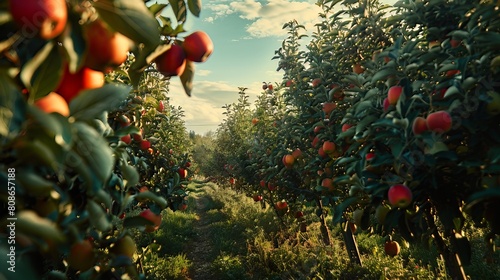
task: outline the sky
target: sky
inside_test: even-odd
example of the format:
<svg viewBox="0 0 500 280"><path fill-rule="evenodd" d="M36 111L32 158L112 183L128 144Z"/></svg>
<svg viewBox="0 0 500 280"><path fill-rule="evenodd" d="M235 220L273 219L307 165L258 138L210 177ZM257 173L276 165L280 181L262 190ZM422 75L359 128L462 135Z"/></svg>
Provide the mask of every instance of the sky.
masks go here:
<svg viewBox="0 0 500 280"><path fill-rule="evenodd" d="M214 44L214 51L207 61L203 63L196 63L195 68L194 86L191 98L185 94L178 76L171 79L169 98L172 105L182 107L185 112L185 122L187 130L203 135L210 131L216 131L219 125L223 120L223 105L236 102L238 98L239 87L245 87L251 101L255 100L262 90L263 82L279 83L282 79L283 71L276 71L278 64L278 60L272 60L275 51L281 47L282 41L287 37L286 30L282 29L283 24L294 19L306 27L307 32L314 30L314 24L319 22L318 15L321 11L315 1L287 0L243 0L239 1L219 0L202 1L202 9L199 19L189 13L185 27L186 31L185 36L196 30L202 30L210 36ZM394 4L397 0L384 0L383 3ZM308 43L306 38L303 44Z"/></svg>

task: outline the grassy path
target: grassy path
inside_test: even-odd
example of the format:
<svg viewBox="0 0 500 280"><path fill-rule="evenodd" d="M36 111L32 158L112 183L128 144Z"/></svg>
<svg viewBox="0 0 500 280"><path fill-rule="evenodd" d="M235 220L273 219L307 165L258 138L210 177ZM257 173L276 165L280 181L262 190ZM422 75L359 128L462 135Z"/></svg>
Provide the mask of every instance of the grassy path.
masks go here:
<svg viewBox="0 0 500 280"><path fill-rule="evenodd" d="M250 198L229 189L219 187L213 183L193 182L187 186L190 192L187 211L168 211L160 229L152 236L160 249L152 253L150 258L144 259L144 264L150 275L146 280L161 279L192 280L257 279L362 279L368 280L391 279L449 279L446 274L435 252L421 246L411 245L402 246L401 254L393 258L387 256L383 250L384 238L364 232L357 233L356 238L363 262L363 267L352 265L349 261L339 226L334 228L329 220L332 232L332 245L326 246L320 238L319 222L313 208L302 208L308 226L306 232L301 232L293 210L283 216L289 227L285 232L279 231L279 221L271 207L262 208ZM472 266L466 268L472 279L498 279L499 265L487 266L478 255ZM481 239L476 239L473 246L482 246ZM144 244L149 244L152 240L145 240Z"/></svg>
<svg viewBox="0 0 500 280"><path fill-rule="evenodd" d="M196 220L193 225L195 234L188 247L193 249L187 252L187 257L192 261L190 273L190 278L193 280L207 280L218 279L213 274L212 268L213 254L213 247L211 235L211 227L210 229L211 222L208 218L207 212L207 202L210 200L205 196L197 197L195 199L195 206Z"/></svg>

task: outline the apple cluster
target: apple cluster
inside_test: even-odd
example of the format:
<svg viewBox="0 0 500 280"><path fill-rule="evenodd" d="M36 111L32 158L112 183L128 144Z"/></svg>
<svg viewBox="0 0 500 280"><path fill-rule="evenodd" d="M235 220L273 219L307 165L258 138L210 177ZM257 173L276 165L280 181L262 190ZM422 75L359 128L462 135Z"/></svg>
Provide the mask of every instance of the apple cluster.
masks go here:
<svg viewBox="0 0 500 280"><path fill-rule="evenodd" d="M156 67L159 72L168 77L182 75L182 74L186 68L187 61L198 62L205 62L213 52L213 43L209 36L204 31L195 31L184 38L184 41L180 44L174 43L170 45L170 48L155 59Z"/></svg>

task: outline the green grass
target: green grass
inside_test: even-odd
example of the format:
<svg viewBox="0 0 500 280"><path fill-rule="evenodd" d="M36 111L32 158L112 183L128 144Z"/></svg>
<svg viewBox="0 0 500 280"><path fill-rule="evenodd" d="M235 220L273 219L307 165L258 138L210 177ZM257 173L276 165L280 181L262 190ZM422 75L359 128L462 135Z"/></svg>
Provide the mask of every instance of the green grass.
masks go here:
<svg viewBox="0 0 500 280"><path fill-rule="evenodd" d="M402 248L401 254L393 258L386 256L383 250L384 238L366 233L359 233L355 235L363 263L362 267L351 264L343 243L341 231L339 226L331 228L332 244L326 247L322 241L317 216L309 209L304 209L308 223L308 232L300 232L298 222L290 214L285 217L290 226L287 230L280 230L279 222L271 208L262 209L260 203L255 203L252 199L227 188L220 188L212 183L192 183L186 187L191 192L188 209L184 212L166 211L161 229L153 234L153 239L161 248L146 263L158 262L156 267L161 267L169 276L161 279L188 279L186 270L197 265L186 258L186 254L194 244L192 240L196 233L195 224L197 220L208 225L205 229L211 243L212 248L205 260L210 266L213 279L374 279L448 279L442 262L433 246L426 248L420 245L400 243ZM471 265L465 267L465 271L473 279L494 279L500 273L498 265L491 266L484 263L482 255L473 254ZM484 252L484 244L481 239L481 233L477 231L472 240L473 252ZM495 259L499 259L498 252Z"/></svg>

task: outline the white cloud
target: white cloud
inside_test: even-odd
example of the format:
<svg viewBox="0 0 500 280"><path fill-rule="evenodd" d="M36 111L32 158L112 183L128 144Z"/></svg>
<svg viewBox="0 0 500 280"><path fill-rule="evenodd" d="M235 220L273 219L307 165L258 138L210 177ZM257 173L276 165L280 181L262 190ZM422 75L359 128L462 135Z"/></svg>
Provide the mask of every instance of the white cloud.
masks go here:
<svg viewBox="0 0 500 280"><path fill-rule="evenodd" d="M211 74L212 72L212 71L204 69L199 69L197 70L196 71L196 75L199 76L207 76Z"/></svg>
<svg viewBox="0 0 500 280"><path fill-rule="evenodd" d="M231 8L240 13L240 17L244 19L253 20L259 17L259 13L262 8L262 4L253 0L246 0L243 2L232 2L230 5Z"/></svg>

